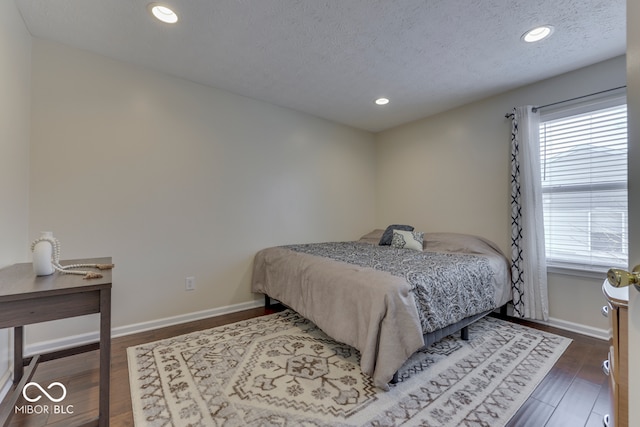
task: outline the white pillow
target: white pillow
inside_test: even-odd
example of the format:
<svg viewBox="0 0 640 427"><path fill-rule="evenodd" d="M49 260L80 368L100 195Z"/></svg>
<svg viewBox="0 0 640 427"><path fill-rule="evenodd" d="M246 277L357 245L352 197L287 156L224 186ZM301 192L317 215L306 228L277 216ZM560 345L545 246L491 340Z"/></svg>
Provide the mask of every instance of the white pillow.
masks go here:
<svg viewBox="0 0 640 427"><path fill-rule="evenodd" d="M423 249L424 232L407 231L399 230L394 230L392 239L391 246L395 248L401 248L412 249L422 251Z"/></svg>

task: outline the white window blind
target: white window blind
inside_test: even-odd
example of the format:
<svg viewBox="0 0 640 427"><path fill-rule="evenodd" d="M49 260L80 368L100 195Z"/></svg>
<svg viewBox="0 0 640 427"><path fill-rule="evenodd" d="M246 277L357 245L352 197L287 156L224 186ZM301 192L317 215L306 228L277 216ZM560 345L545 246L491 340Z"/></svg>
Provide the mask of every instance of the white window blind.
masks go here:
<svg viewBox="0 0 640 427"><path fill-rule="evenodd" d="M541 115L540 136L541 170L547 266L592 271L605 271L611 267L627 267L628 250L627 167L627 111L625 98L619 98Z"/></svg>

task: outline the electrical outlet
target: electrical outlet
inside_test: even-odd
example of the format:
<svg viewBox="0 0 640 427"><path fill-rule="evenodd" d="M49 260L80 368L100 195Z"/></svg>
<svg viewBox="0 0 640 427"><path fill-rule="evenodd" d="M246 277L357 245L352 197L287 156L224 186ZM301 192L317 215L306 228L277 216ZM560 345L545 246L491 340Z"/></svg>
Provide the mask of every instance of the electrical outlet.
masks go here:
<svg viewBox="0 0 640 427"><path fill-rule="evenodd" d="M195 277L191 276L190 277L186 277L185 282L185 290L188 291L196 290Z"/></svg>

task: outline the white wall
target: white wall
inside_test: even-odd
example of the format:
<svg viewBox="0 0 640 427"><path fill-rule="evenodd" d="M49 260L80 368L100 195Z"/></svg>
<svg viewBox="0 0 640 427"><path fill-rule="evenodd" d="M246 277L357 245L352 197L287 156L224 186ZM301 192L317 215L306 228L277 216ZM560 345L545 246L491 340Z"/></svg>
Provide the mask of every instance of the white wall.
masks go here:
<svg viewBox="0 0 640 427"><path fill-rule="evenodd" d="M260 300L249 291L253 255L261 248L279 244L326 240L354 239L371 230L374 224L374 184L375 150L373 135L310 116L115 61L91 53L36 39L33 48L30 238L36 238L40 231L52 231L61 242L63 258L113 256L115 263L112 314L115 327ZM27 328L27 341L31 343L98 329L95 321L73 321ZM186 276L196 276L197 291L184 292L184 282Z"/></svg>
<svg viewBox="0 0 640 427"><path fill-rule="evenodd" d="M620 57L518 89L392 129L376 135L377 150L376 185L376 221L378 228L396 222L413 224L421 231L452 231L480 235L495 241L506 254L510 254L510 121L504 117L513 107L523 105L542 105L620 86L625 84L625 57ZM586 333L592 332L588 328L607 329L606 319L598 314L603 303L600 287L605 276L597 280L549 274L550 316L567 327L586 325Z"/></svg>
<svg viewBox="0 0 640 427"><path fill-rule="evenodd" d="M28 258L28 203L29 181L29 132L31 53L31 38L26 29L14 2L6 2L0 15L0 95L0 161L0 268L19 262L25 262ZM0 329L0 393L10 374L9 358L10 338L9 330Z"/></svg>
<svg viewBox="0 0 640 427"><path fill-rule="evenodd" d="M28 256L28 213L29 167L30 84L31 68L31 38L13 1L7 2L0 17L0 94L0 188L0 198L1 202L0 217L0 268L18 262L24 262Z"/></svg>

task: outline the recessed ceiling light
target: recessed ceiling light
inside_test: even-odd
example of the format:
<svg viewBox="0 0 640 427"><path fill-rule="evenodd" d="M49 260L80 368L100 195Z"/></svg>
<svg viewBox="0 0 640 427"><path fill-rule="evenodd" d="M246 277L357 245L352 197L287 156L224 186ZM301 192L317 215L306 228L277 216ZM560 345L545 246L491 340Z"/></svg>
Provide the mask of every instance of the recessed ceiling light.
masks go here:
<svg viewBox="0 0 640 427"><path fill-rule="evenodd" d="M543 25L545 26L540 26L532 29L523 34L522 39L526 42L530 43L539 41L544 39L550 36L553 32L553 26L549 25Z"/></svg>
<svg viewBox="0 0 640 427"><path fill-rule="evenodd" d="M151 12L154 17L163 22L172 24L178 22L178 17L176 13L168 7L164 5L157 3L150 3L148 6L149 11Z"/></svg>
<svg viewBox="0 0 640 427"><path fill-rule="evenodd" d="M376 105L382 106L387 104L390 102L389 99L382 97L383 98L379 98L374 101Z"/></svg>

